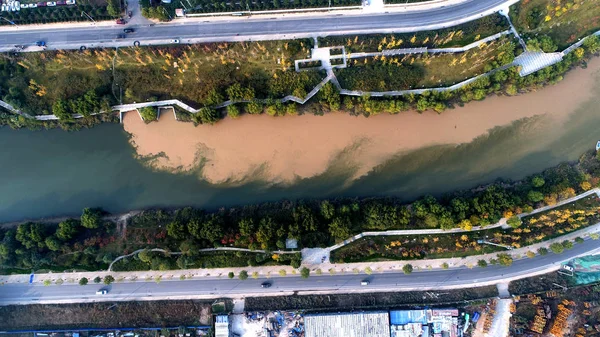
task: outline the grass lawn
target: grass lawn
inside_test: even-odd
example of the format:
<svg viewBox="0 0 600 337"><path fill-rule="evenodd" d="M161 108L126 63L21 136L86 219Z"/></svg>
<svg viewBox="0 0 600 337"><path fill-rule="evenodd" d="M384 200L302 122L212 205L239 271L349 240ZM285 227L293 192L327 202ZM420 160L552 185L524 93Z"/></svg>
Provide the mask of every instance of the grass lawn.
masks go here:
<svg viewBox="0 0 600 337"><path fill-rule="evenodd" d="M524 35L524 37L533 37L538 34L544 34L550 36L558 45L560 51L581 38L600 29L600 2L593 0L524 0L511 7L510 13L512 20L520 34Z"/></svg>
<svg viewBox="0 0 600 337"><path fill-rule="evenodd" d="M348 60L349 68L334 70L343 88L353 90L380 91L401 90L414 88L448 86L491 70L502 65L512 62L515 54L515 44L512 38L501 38L486 45L458 54L427 54L403 55L384 57L380 56Z"/></svg>
<svg viewBox="0 0 600 337"><path fill-rule="evenodd" d="M508 21L500 15L491 15L481 19L450 28L438 30L413 33L383 34L356 35L346 36L335 36L319 37L319 47L334 46L344 46L348 52L374 52L389 49L420 47L433 47L437 48L452 47L459 47L464 46L476 41L509 29Z"/></svg>

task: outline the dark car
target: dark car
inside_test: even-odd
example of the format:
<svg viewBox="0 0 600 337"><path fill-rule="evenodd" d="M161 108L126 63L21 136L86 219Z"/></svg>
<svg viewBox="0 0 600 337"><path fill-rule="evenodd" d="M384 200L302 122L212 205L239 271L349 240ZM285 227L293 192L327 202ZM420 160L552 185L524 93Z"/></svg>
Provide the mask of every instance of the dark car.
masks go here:
<svg viewBox="0 0 600 337"><path fill-rule="evenodd" d="M123 30L125 34L126 33L133 33L134 31L135 30L131 28L127 28Z"/></svg>
<svg viewBox="0 0 600 337"><path fill-rule="evenodd" d="M272 285L272 283L270 282L263 282L261 285L262 288L270 288Z"/></svg>
<svg viewBox="0 0 600 337"><path fill-rule="evenodd" d="M117 37L117 39L122 39L126 37L126 35L124 34L119 34Z"/></svg>

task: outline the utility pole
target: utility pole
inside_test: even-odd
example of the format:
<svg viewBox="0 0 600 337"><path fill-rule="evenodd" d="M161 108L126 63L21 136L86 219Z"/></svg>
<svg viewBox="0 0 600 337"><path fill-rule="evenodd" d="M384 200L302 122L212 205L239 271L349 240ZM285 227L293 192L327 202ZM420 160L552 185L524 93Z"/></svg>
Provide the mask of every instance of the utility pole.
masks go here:
<svg viewBox="0 0 600 337"><path fill-rule="evenodd" d="M82 12L81 16L85 16L84 15L89 19L95 24L96 24L96 22L91 16L86 13L87 12L82 11Z"/></svg>

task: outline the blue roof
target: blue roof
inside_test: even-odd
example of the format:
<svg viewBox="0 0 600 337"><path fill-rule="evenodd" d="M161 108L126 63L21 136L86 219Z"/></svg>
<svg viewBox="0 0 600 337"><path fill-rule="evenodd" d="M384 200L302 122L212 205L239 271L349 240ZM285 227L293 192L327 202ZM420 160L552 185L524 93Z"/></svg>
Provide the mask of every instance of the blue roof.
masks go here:
<svg viewBox="0 0 600 337"><path fill-rule="evenodd" d="M393 325L404 325L410 323L416 323L427 324L426 310L400 310L398 311L390 311L390 323Z"/></svg>

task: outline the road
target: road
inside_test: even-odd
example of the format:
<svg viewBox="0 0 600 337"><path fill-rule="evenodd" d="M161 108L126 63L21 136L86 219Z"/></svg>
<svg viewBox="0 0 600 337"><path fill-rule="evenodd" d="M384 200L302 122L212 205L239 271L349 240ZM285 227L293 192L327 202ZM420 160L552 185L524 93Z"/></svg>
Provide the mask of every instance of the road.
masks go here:
<svg viewBox="0 0 600 337"><path fill-rule="evenodd" d="M139 40L141 44L168 43L172 39L179 39L183 42L188 43L261 39L280 39L304 37L315 35L340 34L344 33L351 34L374 32L392 32L415 31L440 28L454 25L486 15L513 0L471 0L454 5L425 10L376 14L370 13L363 13L359 15L305 16L295 16L272 19L260 18L240 18L224 21L176 21L166 24L131 26L136 31L123 39L116 39L117 35L123 32L123 26L72 27L45 29L11 28L0 28L0 51L11 49L16 45L32 46L36 41L45 40L50 49L108 46L129 46Z"/></svg>
<svg viewBox="0 0 600 337"><path fill-rule="evenodd" d="M271 277L272 287L265 289L259 286L266 278L242 280L221 278L205 278L193 280L164 280L159 283L152 281L142 281L123 283L115 283L107 287L110 291L105 295L94 295L103 286L94 284L83 286L72 284L54 285L50 286L23 284L6 284L0 287L0 305L42 303L68 303L79 302L177 299L279 295L288 295L296 292L300 294L317 293L346 293L372 291L401 291L435 289L462 288L471 286L488 285L551 271L559 267L560 263L577 256L600 252L599 241L587 240L560 255L553 254L515 261L511 267L491 266L484 268L459 268L446 270L416 271L408 276L396 271L392 272L376 273L372 275L311 275L307 280L295 275ZM360 282L366 278L371 282L368 286L361 286Z"/></svg>

